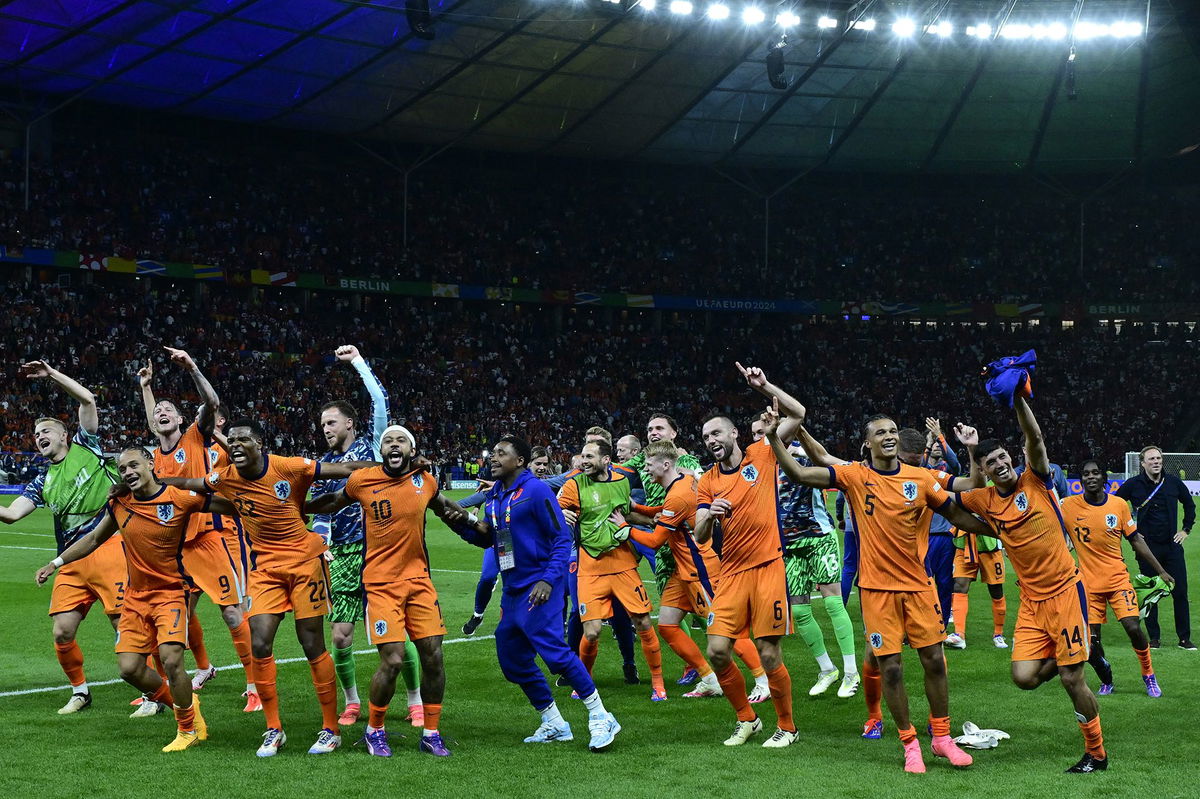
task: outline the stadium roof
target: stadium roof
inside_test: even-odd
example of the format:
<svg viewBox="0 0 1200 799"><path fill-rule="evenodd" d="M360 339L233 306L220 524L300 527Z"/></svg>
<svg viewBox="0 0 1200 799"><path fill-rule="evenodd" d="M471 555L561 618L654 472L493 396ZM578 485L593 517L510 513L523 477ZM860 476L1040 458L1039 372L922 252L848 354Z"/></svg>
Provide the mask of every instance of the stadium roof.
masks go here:
<svg viewBox="0 0 1200 799"><path fill-rule="evenodd" d="M1142 160L1160 159L1200 141L1200 43L1195 9L1185 0L1057 0L948 0L920 5L863 0L856 5L764 3L767 21L751 26L739 17L748 0L728 0L733 14L720 22L704 14L710 0L697 0L692 14L672 14L664 0L653 11L594 0L433 0L434 41L411 35L401 0L365 3L336 0L13 0L0 6L0 84L15 96L43 98L46 110L76 95L102 102L392 141L574 156L806 171L815 168L897 171L1111 171ZM1070 24L1077 14L1080 21L1141 23L1146 33L1125 38L1104 35L1073 41L1060 30L1012 39L1000 34L1003 24ZM790 8L801 17L784 50L786 90L771 88L766 73L767 46L780 38L774 15ZM906 15L919 26L914 36L897 36L890 25ZM950 21L955 32L944 37L923 30L930 21ZM991 38L965 35L966 26L987 22L994 32ZM848 29L848 19L878 19L875 31ZM837 19L836 27L817 28L820 14Z"/></svg>

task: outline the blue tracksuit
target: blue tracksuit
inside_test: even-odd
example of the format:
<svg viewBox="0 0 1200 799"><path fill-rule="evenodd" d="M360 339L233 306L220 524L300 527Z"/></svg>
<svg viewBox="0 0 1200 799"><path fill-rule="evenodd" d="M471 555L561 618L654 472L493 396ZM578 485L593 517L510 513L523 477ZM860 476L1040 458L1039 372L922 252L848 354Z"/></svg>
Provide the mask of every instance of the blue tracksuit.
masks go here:
<svg viewBox="0 0 1200 799"><path fill-rule="evenodd" d="M926 572L933 578L938 596L944 624L948 624L952 606L953 566L956 550L954 546L950 522L939 514L933 514L930 525L929 546L925 561ZM944 447L945 466L943 470L952 475L961 474L961 466L952 448ZM932 469L942 468L942 464L930 464L923 462L922 465Z"/></svg>
<svg viewBox="0 0 1200 799"><path fill-rule="evenodd" d="M551 689L536 661L539 655L553 673L564 675L582 698L596 691L593 681L577 655L566 646L562 634L562 612L568 567L573 540L553 490L525 470L508 489L498 480L489 492L483 507L485 518L492 528L491 535L484 536L471 529L455 531L467 541L483 548L495 547L506 531L511 540L514 565L502 571L501 619L495 633L498 660L504 676L522 689L535 709L542 711L553 702ZM542 604L531 607L528 598L530 590L540 580L551 585L550 597Z"/></svg>

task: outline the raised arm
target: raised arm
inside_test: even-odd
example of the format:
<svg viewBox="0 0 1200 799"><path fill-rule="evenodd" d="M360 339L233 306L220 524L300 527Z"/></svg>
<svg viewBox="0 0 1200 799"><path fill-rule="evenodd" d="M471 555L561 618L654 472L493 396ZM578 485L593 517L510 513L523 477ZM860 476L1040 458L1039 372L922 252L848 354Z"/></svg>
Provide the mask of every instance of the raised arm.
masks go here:
<svg viewBox="0 0 1200 799"><path fill-rule="evenodd" d="M967 533L995 537L996 533L993 529L981 520L961 507L955 501L951 501L941 509L935 510L961 531Z"/></svg>
<svg viewBox="0 0 1200 799"><path fill-rule="evenodd" d="M846 463L844 460L831 455L807 430L802 424L798 429L796 436L809 459L816 466L826 467Z"/></svg>
<svg viewBox="0 0 1200 799"><path fill-rule="evenodd" d="M1016 396L1013 401L1019 423L1025 438L1026 461L1029 468L1039 475L1050 475L1050 464L1043 436L1038 423L1029 405L1024 397Z"/></svg>
<svg viewBox="0 0 1200 799"><path fill-rule="evenodd" d="M967 448L970 467L968 476L954 475L951 480L948 489L954 492L959 492L986 487L986 478L975 457L976 448L980 439L975 428L958 422L955 426L955 437Z"/></svg>
<svg viewBox="0 0 1200 799"><path fill-rule="evenodd" d="M85 557L93 552L113 535L118 529L115 519L110 512L105 512L104 516L94 528L76 541L59 555L36 572L35 579L38 585L44 584L57 568Z"/></svg>
<svg viewBox="0 0 1200 799"><path fill-rule="evenodd" d="M165 477L157 479L159 483L205 494L212 494L213 490L205 478Z"/></svg>
<svg viewBox="0 0 1200 799"><path fill-rule="evenodd" d="M774 452L780 469L794 483L822 489L832 487L832 482L829 468L824 466L803 467L789 454L785 445L778 432L782 424L779 414L779 398L772 398L772 405L762 416L764 423L764 433Z"/></svg>
<svg viewBox="0 0 1200 799"><path fill-rule="evenodd" d="M373 461L345 461L336 463L323 462L319 464L319 479L337 479L346 478L359 469L380 465Z"/></svg>
<svg viewBox="0 0 1200 799"><path fill-rule="evenodd" d="M35 503L29 499L23 496L19 496L7 507L0 506L0 522L11 524L16 522L30 515L37 507Z"/></svg>
<svg viewBox="0 0 1200 799"><path fill-rule="evenodd" d="M366 360L362 357L357 347L353 345L341 345L335 351L335 355L339 361L350 363L359 375L371 399L370 430L365 432L370 436L373 454L379 454L383 432L387 427L390 414L390 407L387 392L374 374Z"/></svg>
<svg viewBox="0 0 1200 799"><path fill-rule="evenodd" d="M157 402L152 388L153 372L152 360L148 359L145 365L138 372L141 397L148 428L153 433L156 429L154 417L154 409Z"/></svg>
<svg viewBox="0 0 1200 799"><path fill-rule="evenodd" d="M214 388L186 351L165 346L164 348L170 355L171 361L181 366L187 370L202 400L198 419L201 429L211 428L216 409L219 405L219 398Z"/></svg>
<svg viewBox="0 0 1200 799"><path fill-rule="evenodd" d="M53 368L40 359L23 364L19 369L19 373L30 379L49 378L60 386L74 399L79 403L78 418L81 429L94 436L98 430L98 414L95 396L92 392L73 379Z"/></svg>
<svg viewBox="0 0 1200 799"><path fill-rule="evenodd" d="M805 419L806 409L799 401L782 389L768 381L762 369L758 367L746 367L735 361L736 367L750 386L773 402L777 401L776 410L782 418L778 430L779 437L786 441L792 441L796 431Z"/></svg>
<svg viewBox="0 0 1200 799"><path fill-rule="evenodd" d="M304 513L309 514L329 515L353 504L354 500L347 496L344 490L322 494L307 500L304 506Z"/></svg>

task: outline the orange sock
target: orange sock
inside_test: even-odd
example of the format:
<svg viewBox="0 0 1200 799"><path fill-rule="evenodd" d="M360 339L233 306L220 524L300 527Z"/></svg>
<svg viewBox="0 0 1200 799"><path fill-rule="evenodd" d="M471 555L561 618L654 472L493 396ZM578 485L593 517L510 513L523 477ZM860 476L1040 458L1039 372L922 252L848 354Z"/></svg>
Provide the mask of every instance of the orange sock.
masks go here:
<svg viewBox="0 0 1200 799"><path fill-rule="evenodd" d="M580 659L590 675L598 654L599 644L598 640L592 641L585 636L580 640Z"/></svg>
<svg viewBox="0 0 1200 799"><path fill-rule="evenodd" d="M998 599L992 599L993 631L993 635L1001 635L1004 633L1006 613L1006 598L1002 596Z"/></svg>
<svg viewBox="0 0 1200 799"><path fill-rule="evenodd" d="M796 731L792 711L792 683L785 665L780 664L777 668L767 673L768 682L772 699L777 715L779 728L791 732Z"/></svg>
<svg viewBox="0 0 1200 799"><path fill-rule="evenodd" d="M903 744L907 744L916 739L917 736L915 728L910 724L906 729L899 729L898 734L900 739Z"/></svg>
<svg viewBox="0 0 1200 799"><path fill-rule="evenodd" d="M1153 674L1153 670L1151 658L1150 650L1148 647L1144 649L1133 648L1138 658L1141 668L1142 676L1149 676Z"/></svg>
<svg viewBox="0 0 1200 799"><path fill-rule="evenodd" d="M731 662L721 671L717 673L717 678L723 690L725 696L735 710L739 721L752 721L756 716L755 712L750 704L743 677L737 667Z"/></svg>
<svg viewBox="0 0 1200 799"><path fill-rule="evenodd" d="M179 731L184 732L195 732L195 711L194 704L186 708L174 707L174 713Z"/></svg>
<svg viewBox="0 0 1200 799"><path fill-rule="evenodd" d="M936 738L949 736L950 732L950 722L949 717L934 717L930 716L930 723L932 730L932 736Z"/></svg>
<svg viewBox="0 0 1200 799"><path fill-rule="evenodd" d="M868 712L868 718L872 720L883 720L881 707L882 691L881 675L876 665L870 659L865 659L862 668L862 682L864 690L864 697Z"/></svg>
<svg viewBox="0 0 1200 799"><path fill-rule="evenodd" d="M262 704L267 728L282 729L276 686L276 665L272 654L265 658L253 657L253 676Z"/></svg>
<svg viewBox="0 0 1200 799"><path fill-rule="evenodd" d="M371 702L369 705L369 716L368 725L373 728L382 729L385 725L386 714L388 709L388 705L380 706Z"/></svg>
<svg viewBox="0 0 1200 799"><path fill-rule="evenodd" d="M249 685L254 683L252 658L251 635L247 619L243 618L241 624L230 630L233 645L246 674L246 680Z"/></svg>
<svg viewBox="0 0 1200 799"><path fill-rule="evenodd" d="M683 660L687 666L696 670L702 678L713 671L708 664L695 641L688 635L684 633L679 625L660 624L658 626L659 633L673 652Z"/></svg>
<svg viewBox="0 0 1200 799"><path fill-rule="evenodd" d="M424 716L423 729L429 731L437 731L442 711L442 704L423 703Z"/></svg>
<svg viewBox="0 0 1200 799"><path fill-rule="evenodd" d="M954 628L956 633L965 638L969 605L969 594L954 592L952 595L952 612L954 619Z"/></svg>
<svg viewBox="0 0 1200 799"><path fill-rule="evenodd" d="M1098 759L1106 759L1107 755L1103 743L1103 737L1099 715L1089 721L1078 723L1085 740L1085 749L1087 753Z"/></svg>
<svg viewBox="0 0 1200 799"><path fill-rule="evenodd" d="M735 653L743 662L751 672L754 677L757 678L765 674L765 670L762 665L760 657L756 647L751 640L747 638L735 640L733 647Z"/></svg>
<svg viewBox="0 0 1200 799"><path fill-rule="evenodd" d="M150 699L161 704L165 704L169 705L173 704L173 700L167 681L162 681L157 689L149 695Z"/></svg>
<svg viewBox="0 0 1200 799"><path fill-rule="evenodd" d="M55 643L56 655L62 669L73 687L82 686L86 681L83 668L84 659L82 651L75 640L67 643Z"/></svg>
<svg viewBox="0 0 1200 799"><path fill-rule="evenodd" d="M318 657L309 661L311 676L321 708L324 728L331 730L335 734L339 732L336 702L337 698L336 681L336 674L331 655L326 650Z"/></svg>
<svg viewBox="0 0 1200 799"><path fill-rule="evenodd" d="M198 669L210 669L211 665L205 645L203 632L197 612L193 611L189 616L188 629L188 642Z"/></svg>
<svg viewBox="0 0 1200 799"><path fill-rule="evenodd" d="M653 628L637 631L640 641L643 654L651 673L652 689L656 692L666 693L662 673L662 663L660 642Z"/></svg>

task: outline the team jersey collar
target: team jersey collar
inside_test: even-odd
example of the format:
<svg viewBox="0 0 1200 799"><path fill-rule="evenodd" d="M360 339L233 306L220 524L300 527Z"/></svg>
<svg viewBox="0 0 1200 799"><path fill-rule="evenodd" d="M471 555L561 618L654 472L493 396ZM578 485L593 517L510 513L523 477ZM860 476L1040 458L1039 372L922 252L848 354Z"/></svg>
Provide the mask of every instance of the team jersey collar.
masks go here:
<svg viewBox="0 0 1200 799"><path fill-rule="evenodd" d="M144 499L140 499L131 493L130 494L136 502L150 502L159 497L165 492L168 487L166 484L160 484L159 490L150 496Z"/></svg>
<svg viewBox="0 0 1200 799"><path fill-rule="evenodd" d="M896 469L888 471L880 470L875 468L871 460L869 459L864 460L864 464L872 471L881 475L890 476L899 474L901 469L901 462L898 460Z"/></svg>
<svg viewBox="0 0 1200 799"><path fill-rule="evenodd" d="M1102 507L1108 503L1108 499L1107 495L1098 503L1094 503L1087 497L1086 493L1081 494L1085 503L1093 507Z"/></svg>
<svg viewBox="0 0 1200 799"><path fill-rule="evenodd" d="M664 492L669 492L674 485L685 477L685 474L679 473L676 478L664 487Z"/></svg>
<svg viewBox="0 0 1200 799"><path fill-rule="evenodd" d="M741 454L742 456L737 465L731 469L726 469L720 461L717 464L718 469L721 474L735 474L740 470L746 458L746 451L744 448L740 448Z"/></svg>
<svg viewBox="0 0 1200 799"><path fill-rule="evenodd" d="M265 453L262 455L263 463L261 472L247 479L254 480L259 480L267 474L269 467L269 454ZM235 467L234 467L237 472L236 465Z"/></svg>

